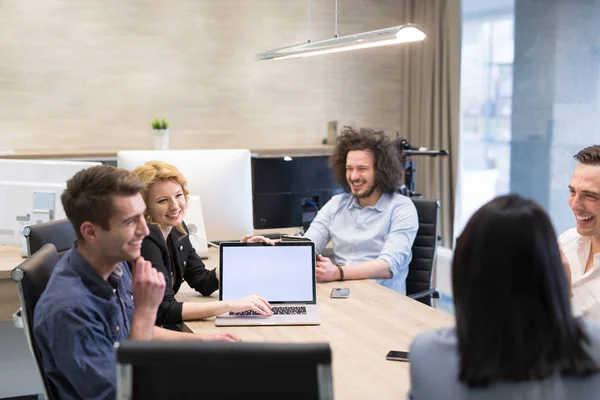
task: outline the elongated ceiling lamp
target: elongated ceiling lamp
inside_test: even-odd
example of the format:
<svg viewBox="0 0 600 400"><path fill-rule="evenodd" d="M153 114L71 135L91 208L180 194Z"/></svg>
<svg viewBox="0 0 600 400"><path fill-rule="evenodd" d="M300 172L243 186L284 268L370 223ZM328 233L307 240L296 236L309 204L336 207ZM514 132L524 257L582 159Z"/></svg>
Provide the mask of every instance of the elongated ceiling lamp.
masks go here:
<svg viewBox="0 0 600 400"><path fill-rule="evenodd" d="M375 47L419 41L423 41L426 37L425 33L413 24L408 24L345 36L338 37L337 32L337 0L335 2L335 38L314 42L310 42L310 0L308 0L309 12L308 25L309 39L306 43L284 47L264 52L257 55L258 60L281 60L295 58L306 57L339 52Z"/></svg>

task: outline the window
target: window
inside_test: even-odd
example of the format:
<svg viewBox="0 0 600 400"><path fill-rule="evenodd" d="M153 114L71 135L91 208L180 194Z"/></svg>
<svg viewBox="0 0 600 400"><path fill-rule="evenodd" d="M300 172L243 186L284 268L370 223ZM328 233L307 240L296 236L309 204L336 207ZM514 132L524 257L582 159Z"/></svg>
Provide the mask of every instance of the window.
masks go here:
<svg viewBox="0 0 600 400"><path fill-rule="evenodd" d="M455 236L459 234L470 217L480 206L497 195L507 193L510 189L510 152L511 130L514 44L514 15L510 12L484 17L463 18L461 66L461 81L459 187L455 225Z"/></svg>

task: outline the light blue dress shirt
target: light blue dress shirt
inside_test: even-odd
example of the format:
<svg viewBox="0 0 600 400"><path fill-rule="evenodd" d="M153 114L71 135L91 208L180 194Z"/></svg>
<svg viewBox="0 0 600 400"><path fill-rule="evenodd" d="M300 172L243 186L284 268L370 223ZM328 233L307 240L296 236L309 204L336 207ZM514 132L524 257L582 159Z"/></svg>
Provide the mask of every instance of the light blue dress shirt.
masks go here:
<svg viewBox="0 0 600 400"><path fill-rule="evenodd" d="M305 235L314 242L317 253L321 253L329 241L333 242L334 257L333 262L338 265L351 265L378 259L382 259L388 263L392 275L392 279L374 279L380 284L402 294L406 293L405 281L408 274L408 266L412 257L411 249L418 229L418 218L416 209L412 201L407 197L397 193L391 194L383 194L376 205L362 208L356 198L347 192L335 196L319 211Z"/></svg>

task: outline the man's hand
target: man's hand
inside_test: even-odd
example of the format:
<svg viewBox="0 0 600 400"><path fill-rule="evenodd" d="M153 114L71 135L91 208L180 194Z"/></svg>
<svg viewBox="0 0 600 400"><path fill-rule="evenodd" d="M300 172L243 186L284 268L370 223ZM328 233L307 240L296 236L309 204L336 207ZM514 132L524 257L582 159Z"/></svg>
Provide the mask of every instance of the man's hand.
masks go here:
<svg viewBox="0 0 600 400"><path fill-rule="evenodd" d="M240 312L250 310L254 311L264 316L271 316L272 314L271 307L267 300L257 295L251 295L241 299L228 302L228 310L231 312Z"/></svg>
<svg viewBox="0 0 600 400"><path fill-rule="evenodd" d="M269 239L263 236L254 236L250 234L243 236L240 241L242 242L259 243L265 243L271 245L275 245L276 242L281 242L280 238L276 240Z"/></svg>
<svg viewBox="0 0 600 400"><path fill-rule="evenodd" d="M572 297L572 283L571 285L572 279L572 275L569 262L562 250L560 250L560 254L562 263L564 268L566 278L569 292L569 296Z"/></svg>
<svg viewBox="0 0 600 400"><path fill-rule="evenodd" d="M319 254L317 257L316 266L316 276L318 281L324 282L338 280L340 279L340 273L338 267L332 263L330 259Z"/></svg>
<svg viewBox="0 0 600 400"><path fill-rule="evenodd" d="M164 295L165 285L164 275L153 268L150 262L146 261L140 256L133 262L132 273L132 287L134 307L134 311L129 338L135 340L148 340L152 339L154 330L154 324L156 320L158 307L162 300Z"/></svg>
<svg viewBox="0 0 600 400"><path fill-rule="evenodd" d="M150 262L145 260L140 256L133 262L132 275L132 286L134 306L134 312L147 313L156 317L158 307L164 297L165 283L165 279L162 273L153 268Z"/></svg>
<svg viewBox="0 0 600 400"><path fill-rule="evenodd" d="M235 342L241 342L241 340L238 336L231 333L220 333L222 334L208 335L202 336L201 335L200 340L205 341L216 341Z"/></svg>

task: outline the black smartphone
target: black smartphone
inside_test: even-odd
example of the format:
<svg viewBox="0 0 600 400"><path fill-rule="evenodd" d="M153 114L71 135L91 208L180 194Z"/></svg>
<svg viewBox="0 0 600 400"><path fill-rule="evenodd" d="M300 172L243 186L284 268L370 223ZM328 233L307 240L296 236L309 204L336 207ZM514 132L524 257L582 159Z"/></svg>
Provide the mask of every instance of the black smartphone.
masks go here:
<svg viewBox="0 0 600 400"><path fill-rule="evenodd" d="M348 298L349 294L349 288L333 288L330 296L332 298Z"/></svg>
<svg viewBox="0 0 600 400"><path fill-rule="evenodd" d="M310 239L305 237L292 235L282 234L280 238L281 238L282 241L301 241L303 242L310 241Z"/></svg>
<svg viewBox="0 0 600 400"><path fill-rule="evenodd" d="M393 351L389 351L386 357L387 360L399 361L403 361L408 362L409 360L409 354L408 352L400 351L395 351L391 350Z"/></svg>

